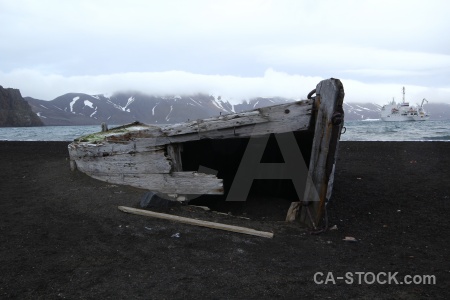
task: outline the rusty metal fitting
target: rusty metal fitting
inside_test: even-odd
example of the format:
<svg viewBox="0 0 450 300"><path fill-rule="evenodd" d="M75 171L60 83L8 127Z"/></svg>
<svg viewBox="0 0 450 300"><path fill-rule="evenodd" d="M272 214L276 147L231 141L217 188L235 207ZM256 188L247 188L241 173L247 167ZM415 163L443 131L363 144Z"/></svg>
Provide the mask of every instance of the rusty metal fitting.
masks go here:
<svg viewBox="0 0 450 300"><path fill-rule="evenodd" d="M343 119L342 113L338 112L334 112L331 119L333 125L340 125L342 123L342 119Z"/></svg>
<svg viewBox="0 0 450 300"><path fill-rule="evenodd" d="M316 98L311 96L316 93L316 89L314 89L307 95L307 99L311 99Z"/></svg>

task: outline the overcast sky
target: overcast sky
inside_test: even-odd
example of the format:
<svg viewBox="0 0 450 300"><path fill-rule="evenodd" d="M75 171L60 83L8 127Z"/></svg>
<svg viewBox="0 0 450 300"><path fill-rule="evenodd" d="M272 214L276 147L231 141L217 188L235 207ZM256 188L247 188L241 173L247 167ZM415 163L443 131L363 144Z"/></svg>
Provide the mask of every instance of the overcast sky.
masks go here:
<svg viewBox="0 0 450 300"><path fill-rule="evenodd" d="M99 94L130 90L153 94L209 93L236 100L258 96L280 96L302 99L322 79L333 77L341 79L345 88L347 102L374 102L384 105L394 97L400 101L404 85L408 101L418 104L424 96L431 102L450 102L450 2L445 0L409 1L311 0L224 0L159 0L120 0L38 0L34 1L12 0L0 0L0 86L21 89L22 95L47 100L69 92Z"/></svg>

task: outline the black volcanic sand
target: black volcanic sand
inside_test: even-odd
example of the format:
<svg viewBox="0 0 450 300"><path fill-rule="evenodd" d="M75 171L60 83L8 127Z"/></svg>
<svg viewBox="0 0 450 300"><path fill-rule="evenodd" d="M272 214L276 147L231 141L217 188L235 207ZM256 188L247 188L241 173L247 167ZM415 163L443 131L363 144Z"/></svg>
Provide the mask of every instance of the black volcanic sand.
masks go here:
<svg viewBox="0 0 450 300"><path fill-rule="evenodd" d="M315 236L299 225L264 219L259 216L249 220L184 206L167 210L171 213L274 232L274 239L269 239L198 227L124 213L116 208L120 205L136 207L145 191L96 181L81 173L69 171L67 143L53 142L0 142L0 298L35 299L94 299L221 298L258 299L262 298L331 299L450 299L450 179L450 143L430 142L341 142L333 196L328 208L329 225L339 228ZM335 277L344 276L346 272L398 272L397 278L401 281L404 275L436 275L436 285L358 284L358 275L354 273L354 282L351 286L336 278L336 284L315 284L313 279L315 272L333 272ZM261 210L270 213L272 204L261 203ZM353 243L342 241L348 235L359 240Z"/></svg>

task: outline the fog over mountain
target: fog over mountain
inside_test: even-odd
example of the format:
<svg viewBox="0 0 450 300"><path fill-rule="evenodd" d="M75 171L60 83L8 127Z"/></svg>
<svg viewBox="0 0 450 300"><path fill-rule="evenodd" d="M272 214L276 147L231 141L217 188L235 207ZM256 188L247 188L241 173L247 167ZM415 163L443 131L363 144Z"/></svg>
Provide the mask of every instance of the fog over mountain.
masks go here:
<svg viewBox="0 0 450 300"><path fill-rule="evenodd" d="M105 122L109 124L122 124L137 121L152 124L163 124L174 123L226 114L254 109L292 100L280 98L257 98L234 105L220 96L216 96L203 94L162 96L151 96L138 93L118 93L110 96L106 95L90 95L79 93L69 93L56 98L50 102L27 97L26 99L34 111L46 125L93 125Z"/></svg>
<svg viewBox="0 0 450 300"><path fill-rule="evenodd" d="M239 104L233 104L227 99L219 95L196 94L188 95L153 96L135 92L123 92L111 95L91 95L80 93L69 93L58 97L51 101L47 101L25 97L32 109L40 118L45 125L98 125L104 122L115 125L123 124L138 121L150 124L163 124L183 122L194 119L206 118L223 114L236 113L262 107L298 100L278 97L268 98L255 98L243 101ZM378 119L381 105L370 103L348 103L344 101L345 120L349 121L354 120ZM439 120L450 119L450 104L431 103L425 105L425 109L431 114L431 119Z"/></svg>

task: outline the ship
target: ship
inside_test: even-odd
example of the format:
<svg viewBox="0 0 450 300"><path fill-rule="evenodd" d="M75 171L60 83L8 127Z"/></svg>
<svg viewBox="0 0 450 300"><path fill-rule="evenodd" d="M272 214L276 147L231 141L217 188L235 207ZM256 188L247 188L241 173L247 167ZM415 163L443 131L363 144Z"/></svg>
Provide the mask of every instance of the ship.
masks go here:
<svg viewBox="0 0 450 300"><path fill-rule="evenodd" d="M424 110L423 106L424 102L428 103L428 101L424 98L420 104L422 105L410 106L409 102L405 102L405 87L403 87L403 98L401 103L396 103L394 98L389 104L383 106L380 113L380 117L382 121L424 121L429 119L430 115Z"/></svg>

